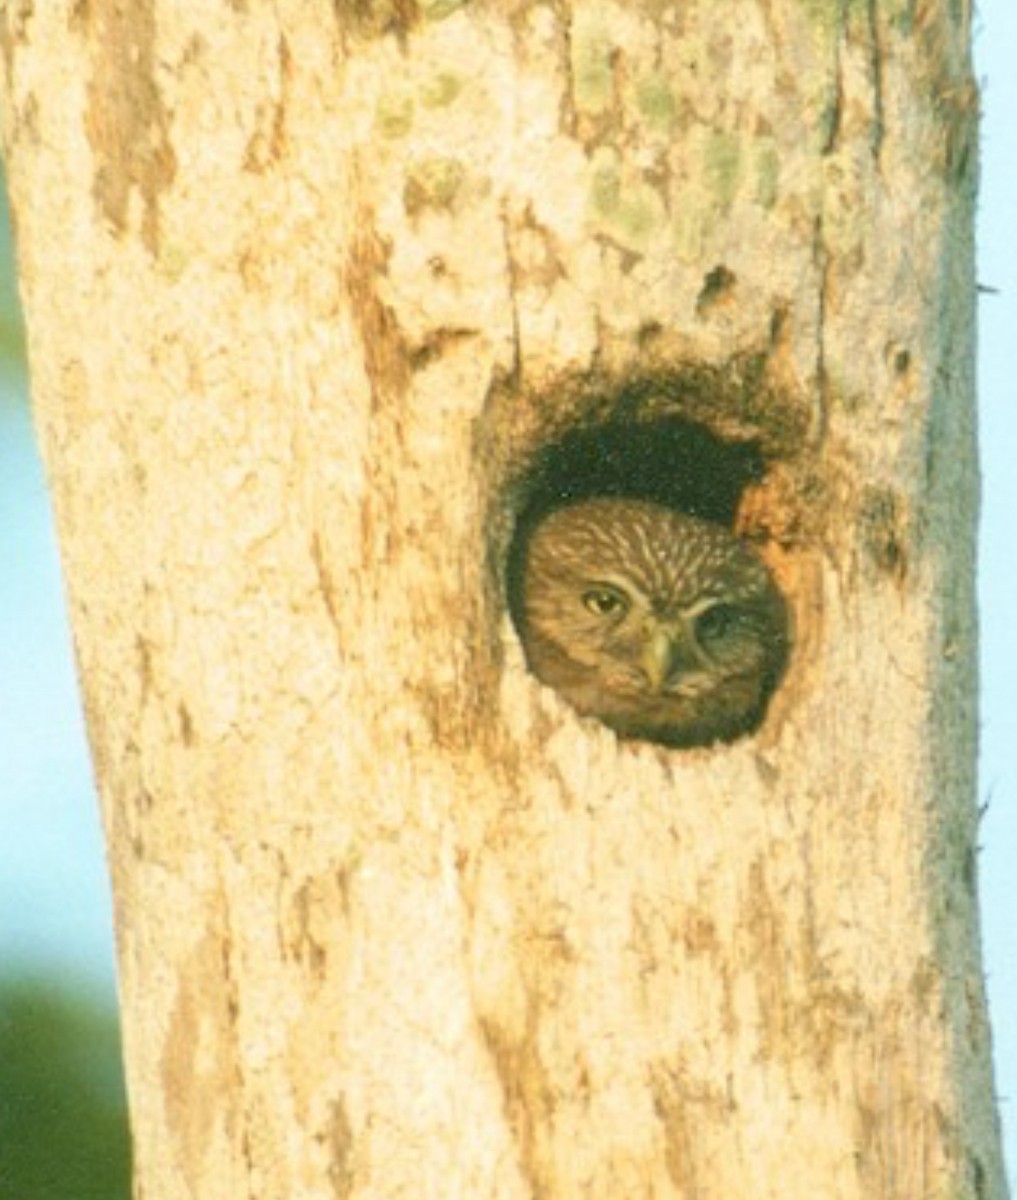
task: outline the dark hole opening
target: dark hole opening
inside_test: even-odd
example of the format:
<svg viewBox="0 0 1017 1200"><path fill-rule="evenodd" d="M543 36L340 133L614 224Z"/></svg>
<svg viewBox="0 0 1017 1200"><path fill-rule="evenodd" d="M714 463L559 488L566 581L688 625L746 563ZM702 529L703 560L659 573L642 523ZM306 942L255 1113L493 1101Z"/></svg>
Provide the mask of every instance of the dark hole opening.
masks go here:
<svg viewBox="0 0 1017 1200"><path fill-rule="evenodd" d="M595 427L571 431L539 452L518 488L519 510L507 566L508 601L513 619L519 625L520 585L526 543L531 530L552 510L595 496L626 497L655 502L699 518L731 527L745 488L763 478L766 462L756 442L727 442L702 426L676 417L641 423L614 421Z"/></svg>

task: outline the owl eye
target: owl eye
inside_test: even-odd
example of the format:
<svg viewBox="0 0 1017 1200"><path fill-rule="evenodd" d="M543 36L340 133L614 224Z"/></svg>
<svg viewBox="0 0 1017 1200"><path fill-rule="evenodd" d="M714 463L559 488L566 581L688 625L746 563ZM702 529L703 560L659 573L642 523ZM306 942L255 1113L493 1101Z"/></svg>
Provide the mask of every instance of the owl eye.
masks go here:
<svg viewBox="0 0 1017 1200"><path fill-rule="evenodd" d="M738 609L731 605L722 603L717 603L704 611L695 619L695 631L697 638L702 642L717 641L722 639L730 633L738 623L742 615Z"/></svg>
<svg viewBox="0 0 1017 1200"><path fill-rule="evenodd" d="M628 609L629 603L628 598L621 590L608 585L600 584L586 590L582 595L582 602L589 611L599 616L604 616L623 613Z"/></svg>

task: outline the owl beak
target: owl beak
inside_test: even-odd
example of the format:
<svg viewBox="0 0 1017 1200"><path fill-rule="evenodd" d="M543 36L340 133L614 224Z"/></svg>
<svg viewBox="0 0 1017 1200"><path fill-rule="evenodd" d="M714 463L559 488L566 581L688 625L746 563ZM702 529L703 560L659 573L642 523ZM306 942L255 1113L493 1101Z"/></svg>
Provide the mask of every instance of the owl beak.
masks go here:
<svg viewBox="0 0 1017 1200"><path fill-rule="evenodd" d="M673 677L678 655L678 647L674 634L666 628L656 627L650 631L642 651L640 666L647 677L654 692L661 691L665 683Z"/></svg>

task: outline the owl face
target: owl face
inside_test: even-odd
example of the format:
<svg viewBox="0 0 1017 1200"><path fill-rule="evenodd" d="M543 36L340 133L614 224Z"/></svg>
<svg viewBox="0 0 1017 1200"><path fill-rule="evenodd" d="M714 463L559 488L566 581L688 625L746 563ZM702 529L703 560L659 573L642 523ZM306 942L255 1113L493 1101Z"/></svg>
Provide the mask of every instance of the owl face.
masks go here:
<svg viewBox="0 0 1017 1200"><path fill-rule="evenodd" d="M727 740L755 726L785 662L787 639L786 606L767 569L754 553L727 529L652 503L630 499L596 498L553 511L532 531L526 548L522 584L523 640L530 669L582 713L597 717L621 734L685 746Z"/></svg>

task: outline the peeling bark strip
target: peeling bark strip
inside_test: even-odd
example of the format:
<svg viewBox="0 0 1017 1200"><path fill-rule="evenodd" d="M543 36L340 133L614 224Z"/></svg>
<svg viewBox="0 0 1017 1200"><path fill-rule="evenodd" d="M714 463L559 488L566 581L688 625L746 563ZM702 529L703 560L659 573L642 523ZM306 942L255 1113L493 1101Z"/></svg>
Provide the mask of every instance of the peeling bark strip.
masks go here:
<svg viewBox="0 0 1017 1200"><path fill-rule="evenodd" d="M103 217L119 235L126 232L130 197L135 190L140 194L144 209L142 232L144 244L153 256L159 253L159 206L162 195L172 185L176 172L176 159L169 135L170 117L161 100L155 72L156 0L144 0L134 3L96 1L79 5L71 21L86 45L91 60L85 126L95 159L92 196Z"/></svg>
<svg viewBox="0 0 1017 1200"><path fill-rule="evenodd" d="M461 4L464 0L426 0L422 6L414 0L332 0L341 30L352 29L358 36L376 38L392 33L403 40L422 15L421 8L429 15L447 15L447 11L434 14L433 10L441 8L450 12Z"/></svg>
<svg viewBox="0 0 1017 1200"><path fill-rule="evenodd" d="M40 436L53 487L69 602L113 872L138 1191L150 1200L296 1196L332 1200L1004 1200L975 913L972 274L975 112L967 6L954 0L746 0L366 3L13 0L0 8L0 99ZM672 750L586 720L528 671L514 624L526 536L556 506L605 494L663 505L723 526L762 560L791 616L791 659L758 726L724 744Z"/></svg>

